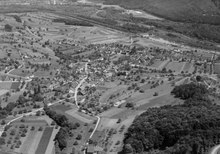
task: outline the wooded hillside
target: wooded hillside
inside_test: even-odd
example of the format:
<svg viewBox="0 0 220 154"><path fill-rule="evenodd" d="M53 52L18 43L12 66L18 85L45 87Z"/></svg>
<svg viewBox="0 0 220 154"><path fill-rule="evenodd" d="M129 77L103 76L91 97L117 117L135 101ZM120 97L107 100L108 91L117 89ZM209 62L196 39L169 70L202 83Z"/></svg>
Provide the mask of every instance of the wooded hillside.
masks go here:
<svg viewBox="0 0 220 154"><path fill-rule="evenodd" d="M220 143L220 106L214 104L209 100L208 96L208 92L203 86L192 84L187 85L183 85L175 88L172 92L175 96L186 99L184 103L185 104L173 106L165 106L158 108L153 108L149 109L134 120L133 124L130 127L125 135L123 153L141 153L148 152L156 154L183 154L187 153L196 154L202 154L208 151L210 147Z"/></svg>

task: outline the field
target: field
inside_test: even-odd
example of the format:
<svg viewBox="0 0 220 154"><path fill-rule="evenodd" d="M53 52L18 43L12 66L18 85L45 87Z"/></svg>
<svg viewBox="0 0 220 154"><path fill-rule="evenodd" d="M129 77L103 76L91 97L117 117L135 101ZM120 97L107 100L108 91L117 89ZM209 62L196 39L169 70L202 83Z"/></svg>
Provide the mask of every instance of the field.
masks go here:
<svg viewBox="0 0 220 154"><path fill-rule="evenodd" d="M38 147L35 153L36 154L42 154L46 152L47 147L49 143L49 141L50 139L54 128L52 127L46 127L41 138L40 143L39 141Z"/></svg>
<svg viewBox="0 0 220 154"><path fill-rule="evenodd" d="M216 74L220 74L220 63L215 63L214 66L214 73Z"/></svg>
<svg viewBox="0 0 220 154"><path fill-rule="evenodd" d="M182 70L184 72L192 73L193 71L193 65L191 63L187 62L186 62Z"/></svg>
<svg viewBox="0 0 220 154"><path fill-rule="evenodd" d="M71 32L68 34L69 36L70 37L80 41L84 43L98 44L107 43L115 42L120 41L125 41L129 38L121 34L119 34L113 31L104 29L99 27L93 27L75 26L71 26L73 27Z"/></svg>
<svg viewBox="0 0 220 154"><path fill-rule="evenodd" d="M89 119L88 115L87 118L85 114L85 116L80 115L77 110L78 109L72 109L65 112L65 113L73 117L82 122L88 123L92 123L93 121L92 119L91 121L91 116Z"/></svg>
<svg viewBox="0 0 220 154"><path fill-rule="evenodd" d="M107 103L110 99L111 96L116 95L122 93L122 90L123 92L126 88L126 86L118 86L113 88L112 88L106 91L100 98L99 102L103 103ZM117 97L116 100L118 99Z"/></svg>
<svg viewBox="0 0 220 154"><path fill-rule="evenodd" d="M139 110L146 110L151 107L159 107L165 105L174 105L178 104L182 102L181 100L175 98L169 94L164 95L160 96L159 96L155 98L150 99L147 103L146 101L146 104L142 105L137 108Z"/></svg>
<svg viewBox="0 0 220 154"><path fill-rule="evenodd" d="M90 129L94 129L94 127L95 123L93 122L97 119L95 117L91 117L82 113L78 112L76 107L73 105L69 106L65 105L61 104L55 105L50 108L58 113L65 115L68 119L68 120L74 124L78 123L79 125L79 127L75 129L71 130L71 131L74 135L74 137L69 138L67 142L68 142L68 147L65 152L67 153L71 153L72 151L73 145L77 152L81 151L82 147L83 147L85 142L88 140L89 136L91 133ZM78 135L81 135L82 137L80 140L76 139L77 134ZM77 145L73 144L77 142Z"/></svg>
<svg viewBox="0 0 220 154"><path fill-rule="evenodd" d="M160 60L154 60L154 63L150 66L152 67L157 68L161 67L159 66L164 62Z"/></svg>
<svg viewBox="0 0 220 154"><path fill-rule="evenodd" d="M175 62L171 62L167 64L166 68L167 70L171 70L175 72L176 73L180 73L182 70L184 66L184 63L182 62L177 62L173 61Z"/></svg>
<svg viewBox="0 0 220 154"><path fill-rule="evenodd" d="M7 135L4 137L7 144L3 146L3 150L10 151L9 149L14 149L12 150L19 153L28 154L32 153L34 154L37 149L37 153L41 153L39 154L45 153L42 151L46 151L47 145L51 139L50 137L53 131L53 127L47 127L48 125L47 121L35 119L38 117L31 116L29 117L25 117L24 119L24 123L19 120L12 123L11 126L6 132Z"/></svg>
<svg viewBox="0 0 220 154"><path fill-rule="evenodd" d="M12 71L9 73L15 75L25 77L29 75L31 71L30 70L22 69L16 69Z"/></svg>

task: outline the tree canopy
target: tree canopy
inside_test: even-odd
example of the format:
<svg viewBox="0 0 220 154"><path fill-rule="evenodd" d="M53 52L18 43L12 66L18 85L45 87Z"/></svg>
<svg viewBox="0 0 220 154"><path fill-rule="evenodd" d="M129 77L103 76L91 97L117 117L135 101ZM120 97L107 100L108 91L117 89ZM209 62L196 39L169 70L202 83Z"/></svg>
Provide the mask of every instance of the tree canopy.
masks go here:
<svg viewBox="0 0 220 154"><path fill-rule="evenodd" d="M170 105L157 108L151 108L149 109L134 120L133 124L130 127L125 135L124 142L123 153L138 153L138 154L146 152L162 154L183 154L187 153L198 154L202 154L208 151L209 148L219 143L220 143L220 106L212 104L212 103L208 98L208 92L203 86L194 84L189 84L185 85L182 85L174 88L172 92L176 96L185 99L184 104L180 105L170 106ZM202 99L197 96L203 96Z"/></svg>

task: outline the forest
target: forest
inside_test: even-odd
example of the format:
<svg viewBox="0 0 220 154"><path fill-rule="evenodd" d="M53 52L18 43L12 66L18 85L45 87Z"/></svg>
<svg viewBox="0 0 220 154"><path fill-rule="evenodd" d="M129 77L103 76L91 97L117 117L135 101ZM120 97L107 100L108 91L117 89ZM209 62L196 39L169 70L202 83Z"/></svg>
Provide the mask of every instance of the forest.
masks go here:
<svg viewBox="0 0 220 154"><path fill-rule="evenodd" d="M149 109L134 120L133 124L131 125L125 135L124 141L124 145L122 153L135 153L139 154L143 153L160 154L202 154L206 153L209 149L215 145L220 143L220 106L213 103L209 98L209 93L204 86L198 84L190 83L192 84L181 85L173 89L172 93L174 96L185 100L184 104L172 106L168 105L157 108L151 108Z"/></svg>

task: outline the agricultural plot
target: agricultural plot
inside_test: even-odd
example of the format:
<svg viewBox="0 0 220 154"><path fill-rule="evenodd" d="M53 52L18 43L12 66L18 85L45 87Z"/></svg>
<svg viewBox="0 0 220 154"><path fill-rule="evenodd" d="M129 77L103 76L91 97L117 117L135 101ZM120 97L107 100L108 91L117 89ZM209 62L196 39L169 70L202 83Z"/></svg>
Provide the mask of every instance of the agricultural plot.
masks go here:
<svg viewBox="0 0 220 154"><path fill-rule="evenodd" d="M41 138L40 143L39 141L38 147L35 153L36 154L44 154L46 150L50 140L50 138L52 134L54 128L52 127L46 127Z"/></svg>
<svg viewBox="0 0 220 154"><path fill-rule="evenodd" d="M115 87L106 91L100 98L99 102L103 103L107 103L111 96L112 97L114 95L119 95L117 94L121 95L118 93L121 93L124 89L125 91L127 86L118 86L116 87Z"/></svg>
<svg viewBox="0 0 220 154"><path fill-rule="evenodd" d="M70 106L65 105L61 104L56 104L58 105L54 105L53 108L53 109L63 111L61 112L65 112L72 109Z"/></svg>
<svg viewBox="0 0 220 154"><path fill-rule="evenodd" d="M134 106L138 106L148 103L148 99L149 100L155 97L156 96L152 96L155 94L156 91L161 97L161 95L165 95L170 93L173 88L169 83L165 83L165 84L158 86L157 87L152 89L146 90L144 94L140 93L142 94L138 93L134 94L131 98L128 99L128 101L132 102L136 105Z"/></svg>
<svg viewBox="0 0 220 154"><path fill-rule="evenodd" d="M29 75L31 71L29 70L25 70L27 69L18 68L20 69L16 69L10 72L10 74L20 76L25 77Z"/></svg>
<svg viewBox="0 0 220 154"><path fill-rule="evenodd" d="M12 82L11 86L11 90L15 90L19 88L21 82Z"/></svg>
<svg viewBox="0 0 220 154"><path fill-rule="evenodd" d="M189 72L189 71L192 66L192 64L187 62L186 61L182 71L185 72Z"/></svg>
<svg viewBox="0 0 220 154"><path fill-rule="evenodd" d="M10 91L8 90L1 89L0 92L0 96L4 95L8 92Z"/></svg>
<svg viewBox="0 0 220 154"><path fill-rule="evenodd" d="M3 81L5 82L0 82L0 89L10 90L12 85L12 82L10 81Z"/></svg>
<svg viewBox="0 0 220 154"><path fill-rule="evenodd" d="M214 66L214 73L216 74L220 74L220 63L215 63Z"/></svg>
<svg viewBox="0 0 220 154"><path fill-rule="evenodd" d="M158 68L163 62L164 61L158 60L154 60L154 62L151 66L151 67Z"/></svg>
<svg viewBox="0 0 220 154"><path fill-rule="evenodd" d="M180 73L182 70L184 66L184 63L182 62L178 62L174 61L169 63L168 63L166 67L167 70L171 70L175 72L176 73Z"/></svg>
<svg viewBox="0 0 220 154"><path fill-rule="evenodd" d="M25 55L32 57L42 57L43 55L41 53L37 52L33 52L33 50L25 48L20 48L20 52Z"/></svg>
<svg viewBox="0 0 220 154"><path fill-rule="evenodd" d="M71 109L73 110L69 110L64 113L66 113L71 116L82 122L88 123L92 123L94 121L90 119L85 117L86 116L82 116L78 113L77 109Z"/></svg>
<svg viewBox="0 0 220 154"><path fill-rule="evenodd" d="M165 105L173 105L177 104L182 103L182 101L178 99L175 98L169 94L165 94L167 95L163 95L155 98L149 99L146 103L142 105L137 108L138 110L142 110L144 111L148 109L149 108L153 107L157 107Z"/></svg>
<svg viewBox="0 0 220 154"><path fill-rule="evenodd" d="M38 131L37 130L35 131L31 131L28 135L22 146L20 150L23 154L28 154L30 151L30 149L33 143L36 142L37 136L38 135L39 136L38 132L37 134Z"/></svg>

